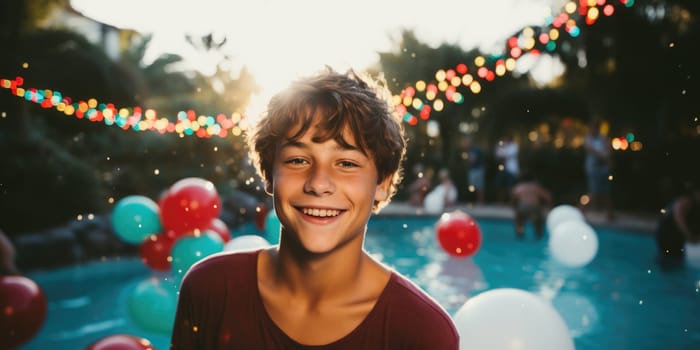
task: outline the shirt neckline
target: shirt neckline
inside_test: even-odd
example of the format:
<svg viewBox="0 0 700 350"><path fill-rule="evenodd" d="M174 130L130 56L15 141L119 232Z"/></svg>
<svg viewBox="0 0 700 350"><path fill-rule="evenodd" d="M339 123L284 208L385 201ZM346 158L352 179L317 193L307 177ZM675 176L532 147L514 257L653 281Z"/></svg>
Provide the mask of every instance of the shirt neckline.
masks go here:
<svg viewBox="0 0 700 350"><path fill-rule="evenodd" d="M390 277L369 313L365 317L356 327L345 335L329 343L320 345L308 345L300 343L293 339L281 329L268 313L261 296L258 286L258 266L259 256L263 249L259 249L254 255L254 268L252 284L254 291L254 295L256 307L262 315L262 320L271 327L268 328L282 339L290 346L297 348L310 350L317 349L331 348L342 344L347 341L351 340L354 335L364 328L369 321L377 316L381 307L388 302L389 295L389 291L395 283L396 275L394 271L390 269Z"/></svg>

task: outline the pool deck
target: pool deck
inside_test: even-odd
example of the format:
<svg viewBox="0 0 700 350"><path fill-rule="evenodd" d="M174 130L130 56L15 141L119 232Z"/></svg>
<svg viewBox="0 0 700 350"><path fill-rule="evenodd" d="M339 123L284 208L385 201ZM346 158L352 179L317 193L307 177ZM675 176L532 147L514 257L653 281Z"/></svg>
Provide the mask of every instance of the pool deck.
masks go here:
<svg viewBox="0 0 700 350"><path fill-rule="evenodd" d="M624 212L616 211L614 220L610 221L606 219L604 213L588 211L584 213L588 223L595 227L602 227L623 230L627 230L644 234L652 234L655 228L660 215ZM486 205L474 205L463 203L462 202L446 211L461 210L477 218L512 219L514 217L512 208L504 205L484 204ZM423 208L412 206L407 203L399 202L392 202L380 212L378 216L405 215L423 215L428 216L435 214L427 214Z"/></svg>

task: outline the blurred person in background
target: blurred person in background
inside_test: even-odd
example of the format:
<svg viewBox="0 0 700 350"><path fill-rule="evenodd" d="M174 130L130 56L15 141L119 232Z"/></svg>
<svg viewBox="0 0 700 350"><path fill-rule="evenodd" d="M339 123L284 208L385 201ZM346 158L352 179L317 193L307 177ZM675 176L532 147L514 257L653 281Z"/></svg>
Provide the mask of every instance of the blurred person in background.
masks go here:
<svg viewBox="0 0 700 350"><path fill-rule="evenodd" d="M423 207L425 198L432 187L433 170L429 168L427 170L422 163L416 163L413 168L415 179L408 187L409 195L409 204L418 207Z"/></svg>
<svg viewBox="0 0 700 350"><path fill-rule="evenodd" d="M587 189L589 193L591 208L604 211L609 222L614 219L613 209L611 195L611 182L609 178L611 174L611 140L601 132L601 122L598 120L594 120L590 123L588 133L584 140L584 144L585 156L584 165L587 181Z"/></svg>
<svg viewBox="0 0 700 350"><path fill-rule="evenodd" d="M535 234L538 239L543 237L545 220L548 212L552 205L552 197L550 192L545 188L532 176L528 172L523 172L519 178L511 193L511 205L515 214L515 224L516 236L519 238L524 238L526 222L531 221L535 229Z"/></svg>
<svg viewBox="0 0 700 350"><path fill-rule="evenodd" d="M477 205L482 205L484 202L485 192L484 194L485 186L485 164L483 151L481 149L474 141L471 137L467 137L464 141L463 145L467 154L468 184L469 191L475 193L475 201Z"/></svg>
<svg viewBox="0 0 700 350"><path fill-rule="evenodd" d="M437 176L438 178L438 184L426 196L424 205L427 212L432 213L439 213L455 206L457 202L458 192L457 188L450 176L449 170L445 168L441 168L438 172Z"/></svg>
<svg viewBox="0 0 700 350"><path fill-rule="evenodd" d="M497 193L497 200L502 203L507 203L509 200L510 193L520 173L519 154L519 146L518 144L511 135L506 135L499 142L495 151L495 156L498 162L498 172L497 172L494 180Z"/></svg>

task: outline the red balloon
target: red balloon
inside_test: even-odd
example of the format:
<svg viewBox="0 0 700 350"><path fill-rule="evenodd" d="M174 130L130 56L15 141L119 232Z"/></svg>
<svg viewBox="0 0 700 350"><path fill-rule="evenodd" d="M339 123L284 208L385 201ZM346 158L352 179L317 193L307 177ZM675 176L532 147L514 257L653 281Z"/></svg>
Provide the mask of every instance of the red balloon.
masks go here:
<svg viewBox="0 0 700 350"><path fill-rule="evenodd" d="M172 231L168 231L168 232L156 235L151 235L141 243L140 250L141 259L145 265L155 270L162 271L169 271L171 267L170 251L176 240L176 236L172 235Z"/></svg>
<svg viewBox="0 0 700 350"><path fill-rule="evenodd" d="M41 327L45 320L47 312L47 300L41 288L31 279L21 276L0 276L0 343L2 348L14 348L24 343L33 337Z"/></svg>
<svg viewBox="0 0 700 350"><path fill-rule="evenodd" d="M156 350L148 339L147 339L125 334L117 334L115 335L107 336L89 345L85 350Z"/></svg>
<svg viewBox="0 0 700 350"><path fill-rule="evenodd" d="M222 240L225 243L231 240L231 233L228 227L225 222L218 218L214 218L211 222L209 227L204 230L214 231Z"/></svg>
<svg viewBox="0 0 700 350"><path fill-rule="evenodd" d="M468 257L476 253L480 247L482 238L481 230L475 220L469 214L459 211L452 212L443 214L439 220L436 227L438 241L445 252L456 257Z"/></svg>
<svg viewBox="0 0 700 350"><path fill-rule="evenodd" d="M176 182L162 196L159 202L161 219L163 226L167 229L175 231L178 234L184 234L193 231L197 229L202 230L206 228L214 218L218 218L221 210L221 201L218 193L213 183L207 180L200 178L186 178Z"/></svg>
<svg viewBox="0 0 700 350"><path fill-rule="evenodd" d="M160 234L163 235L168 238L172 240L175 240L180 237L184 235L183 234L179 234L172 230L168 230L166 229L165 231Z"/></svg>

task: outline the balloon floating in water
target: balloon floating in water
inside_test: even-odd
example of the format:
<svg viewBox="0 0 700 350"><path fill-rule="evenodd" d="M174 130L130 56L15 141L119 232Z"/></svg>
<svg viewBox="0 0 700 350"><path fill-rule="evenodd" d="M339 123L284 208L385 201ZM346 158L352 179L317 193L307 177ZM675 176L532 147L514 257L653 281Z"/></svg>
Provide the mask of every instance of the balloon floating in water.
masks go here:
<svg viewBox="0 0 700 350"><path fill-rule="evenodd" d="M574 350L574 344L564 320L549 302L538 296L526 291L512 288L500 288L484 292L467 300L453 317L455 325L460 335L460 349L480 349L539 350L543 349Z"/></svg>
<svg viewBox="0 0 700 350"><path fill-rule="evenodd" d="M150 331L168 334L172 331L175 315L177 303L177 286L175 282L171 282L155 279L157 278L149 278L140 282L131 292L127 300L128 314L133 322L141 328Z"/></svg>
<svg viewBox="0 0 700 350"><path fill-rule="evenodd" d="M96 341L88 346L85 350L155 350L155 348L148 339L138 337L126 334L117 334L108 336Z"/></svg>
<svg viewBox="0 0 700 350"><path fill-rule="evenodd" d="M436 225L437 238L442 248L449 254L456 257L469 257L476 253L480 247L482 239L482 235L481 230L477 223L469 214L459 211L455 211L442 214Z"/></svg>
<svg viewBox="0 0 700 350"><path fill-rule="evenodd" d="M142 242L148 235L156 234L162 231L160 219L160 210L157 203L151 199L147 197L139 195L130 195L119 200L114 207L112 214L112 227L119 238L128 243L137 244Z"/></svg>
<svg viewBox="0 0 700 350"><path fill-rule="evenodd" d="M230 241L232 237L230 230L225 222L219 218L214 218L206 229L207 230L212 231L218 234L224 243Z"/></svg>
<svg viewBox="0 0 700 350"><path fill-rule="evenodd" d="M160 206L161 218L162 223L165 228L175 231L177 234L181 234L194 231L196 229L202 230L207 228L211 224L212 220L219 217L221 209L221 200L217 191L213 183L205 179L193 177L181 179L172 185L162 196L159 202Z"/></svg>
<svg viewBox="0 0 700 350"><path fill-rule="evenodd" d="M599 244L597 234L591 226L582 221L566 221L556 226L553 232L550 233L548 245L549 252L555 260L569 267L581 267L591 262L597 253Z"/></svg>
<svg viewBox="0 0 700 350"><path fill-rule="evenodd" d="M563 204L564 205L559 205L551 209L548 214L546 220L546 226L549 233L551 234L559 224L569 221L585 221L585 218L582 212L576 207L571 205Z"/></svg>
<svg viewBox="0 0 700 350"><path fill-rule="evenodd" d="M210 231L205 231L200 234L194 235L187 235L180 238L176 241L171 250L171 255L172 259L171 266L174 273L183 276L189 269L193 265L197 262L210 255L223 251L224 245L220 237L217 233Z"/></svg>
<svg viewBox="0 0 700 350"><path fill-rule="evenodd" d="M143 242L141 243L140 250L141 259L144 264L152 269L160 271L169 271L171 267L171 259L170 252L177 239L167 233L163 233L156 235L152 235Z"/></svg>
<svg viewBox="0 0 700 350"><path fill-rule="evenodd" d="M43 292L39 286L32 280L26 277L20 276L0 276L0 348L4 348L12 349L26 342L34 336L44 323L47 312L47 301Z"/></svg>

